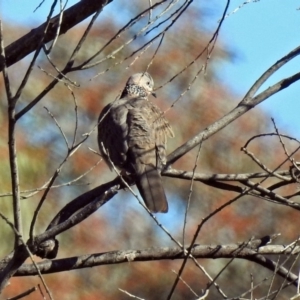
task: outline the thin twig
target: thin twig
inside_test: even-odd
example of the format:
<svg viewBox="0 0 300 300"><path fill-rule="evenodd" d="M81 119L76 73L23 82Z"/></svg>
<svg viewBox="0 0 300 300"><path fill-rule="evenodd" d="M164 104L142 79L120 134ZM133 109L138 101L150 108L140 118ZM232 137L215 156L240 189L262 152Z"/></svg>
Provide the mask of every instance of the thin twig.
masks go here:
<svg viewBox="0 0 300 300"><path fill-rule="evenodd" d="M38 66L38 68L48 76L54 79L56 79L60 82L66 85L68 85L70 84L75 87L79 89L80 85L73 81L57 67L46 52L45 48L43 46L44 52L48 60L51 65L60 76L61 77L58 77L43 69L42 67ZM66 73L68 72L63 71Z"/></svg>
<svg viewBox="0 0 300 300"><path fill-rule="evenodd" d="M35 261L31 252L28 246L23 239L22 235L20 233L14 225L14 224L10 222L8 218L6 218L0 211L0 216L11 228L14 232L17 237L18 235L18 239L20 242L19 246L20 245L24 245L25 248L37 273L41 281L49 296L51 300L53 300L51 293Z"/></svg>
<svg viewBox="0 0 300 300"><path fill-rule="evenodd" d="M75 121L74 131L73 136L72 146L73 148L76 143L76 140L78 128L78 107L75 95L71 88L69 87L68 87L71 93L73 99L74 105Z"/></svg>
<svg viewBox="0 0 300 300"><path fill-rule="evenodd" d="M131 298L137 299L140 300L146 300L143 298L141 298L130 293L120 288L119 287L119 291L120 291L125 294Z"/></svg>
<svg viewBox="0 0 300 300"><path fill-rule="evenodd" d="M67 182L60 184L51 186L51 189L59 188L73 185L75 182L81 179L87 175L89 173L97 166L98 166L102 159L101 159L98 161L92 166L88 170L77 177ZM27 195L22 195L21 197L22 199L26 199L33 196L42 191L46 189L50 182L52 177L49 180L44 183L41 187L33 189L28 190L20 191L21 194L26 193L30 193ZM4 193L6 194L1 194L0 197L5 197L10 196L13 194L11 193ZM83 183L81 184L77 184L80 185L89 185L89 183ZM95 153L99 155L96 151Z"/></svg>
<svg viewBox="0 0 300 300"><path fill-rule="evenodd" d="M124 62L127 58L131 57L141 50L150 45L157 39L161 36L165 34L175 23L188 7L192 2L193 1L186 1L180 8L169 17L170 18L178 13L171 22L163 31L159 33L155 36L149 41L144 44L137 50L133 52L126 58L122 61L118 62L114 65ZM113 57L120 51L128 45L134 41L141 35L145 32L144 31L152 24L148 24L144 27L137 33L131 38L121 45L120 47L113 51L108 55L104 58L98 61L85 66L81 65L81 69L84 69L93 67L103 62L108 59ZM97 74L92 78L94 78L108 71L111 67L104 71ZM157 16L153 21L153 22L160 17ZM77 66L74 70L78 70ZM129 21L129 24L131 27L132 23L131 25ZM146 31L145 35L148 33ZM101 52L103 49L102 47Z"/></svg>
<svg viewBox="0 0 300 300"><path fill-rule="evenodd" d="M43 299L46 299L46 297L45 297L41 287L39 283L38 285L39 291Z"/></svg>
<svg viewBox="0 0 300 300"><path fill-rule="evenodd" d="M91 30L92 27L96 20L103 8L101 6L96 12L89 23L85 31L80 39L73 52L69 60L69 62L67 65L70 69L73 64L78 54L88 35Z"/></svg>
<svg viewBox="0 0 300 300"><path fill-rule="evenodd" d="M22 220L20 200L19 175L17 156L16 143L15 136L16 124L15 111L16 101L12 95L10 83L6 65L6 60L4 44L2 23L0 19L0 58L2 59L3 67L3 75L8 105L8 142L9 156L10 170L12 189L13 207L14 221L14 225L17 231L22 235L23 230L22 225ZM18 236L19 235L15 235L15 250L21 243Z"/></svg>
<svg viewBox="0 0 300 300"><path fill-rule="evenodd" d="M253 3L261 1L259 0L244 0L242 4L237 7L232 11L230 13L226 14L226 17L224 18L227 18L233 14L237 13L238 11L246 5L250 3Z"/></svg>
<svg viewBox="0 0 300 300"><path fill-rule="evenodd" d="M196 170L198 166L198 161L200 156L201 146L202 148L202 143L200 143L199 146L197 153L193 170L193 175L190 182L190 186L189 193L185 210L183 228L183 238L182 236L183 243L182 241L183 247L185 247L185 239L186 229L187 219L190 203L193 190L194 181L194 177Z"/></svg>
<svg viewBox="0 0 300 300"><path fill-rule="evenodd" d="M63 17L64 9L66 5L66 3L63 8L62 1L63 0L60 0L60 8L58 20L58 24L57 26L55 35L53 40L50 46L46 51L47 54L51 53L52 49L53 49L60 34L61 26ZM45 48L46 50L46 45Z"/></svg>
<svg viewBox="0 0 300 300"><path fill-rule="evenodd" d="M59 130L63 138L65 143L68 150L69 153L70 148L67 138L64 132L59 124L57 120L54 116L49 110L47 107L44 107L44 108L50 116Z"/></svg>
<svg viewBox="0 0 300 300"><path fill-rule="evenodd" d="M15 101L16 101L20 98L21 94L27 83L29 79L29 77L33 69L33 67L42 48L47 31L50 24L51 17L55 9L55 8L57 1L58 0L54 0L52 5L51 6L47 19L44 30L43 29L43 34L40 39L36 49L34 55L32 59L21 83L14 97Z"/></svg>
<svg viewBox="0 0 300 300"><path fill-rule="evenodd" d="M93 67L112 57L118 52L122 49L123 49L125 45L130 43L133 40L131 39L125 43L119 48L115 50L108 55L104 58L94 63L91 63L91 61L101 54L106 48L108 46L115 40L119 38L120 38L121 34L128 30L142 18L143 18L150 9L153 9L166 2L168 1L166 0L161 0L163 1L154 4L151 8L147 8L147 9L143 11L134 18L131 20L116 33L104 46L93 55L82 63L76 67L73 68L73 70L80 70ZM166 10L163 12L158 16L149 24L145 27L143 28L147 28L159 18L162 14L166 12Z"/></svg>
<svg viewBox="0 0 300 300"><path fill-rule="evenodd" d="M273 176L278 177L278 179L286 181L290 181L290 178L284 177L275 173L271 173L275 171L272 171L257 158L256 158L254 154L246 149L247 148L242 147L241 150L247 155L259 166L265 171L269 173L270 174L275 175Z"/></svg>
<svg viewBox="0 0 300 300"><path fill-rule="evenodd" d="M280 134L275 122L275 121L272 117L271 119L272 121L276 132L278 136L280 143L281 144L285 154L286 155L288 159L299 172L300 170L298 166L295 162L294 158L291 157L291 155L289 155L286 147L282 139L282 135ZM294 178L299 184L299 179L295 176L293 176L293 180ZM290 174L294 174L293 172Z"/></svg>
<svg viewBox="0 0 300 300"><path fill-rule="evenodd" d="M237 297L227 299L230 300L238 300L243 299L243 296L244 298L247 294L251 293L251 296L255 289L256 289L260 286L265 282L269 279L268 278L264 278L262 281L257 284L252 286L251 284L251 289L248 290L242 294Z"/></svg>
<svg viewBox="0 0 300 300"><path fill-rule="evenodd" d="M182 283L191 291L193 295L197 297L198 300L199 298L199 296L186 281L180 276L179 278ZM171 271L176 274L178 277L178 273L174 270Z"/></svg>
<svg viewBox="0 0 300 300"><path fill-rule="evenodd" d="M149 11L149 18L148 23L150 23L152 18L152 9L151 9ZM149 0L149 7L151 8L152 7L152 0Z"/></svg>
<svg viewBox="0 0 300 300"><path fill-rule="evenodd" d="M18 295L11 298L7 298L7 300L17 300L29 295L37 290L37 288L35 287L33 287L24 292Z"/></svg>
<svg viewBox="0 0 300 300"><path fill-rule="evenodd" d="M16 121L20 118L30 110L53 88L61 79L65 77L65 74L71 71L72 66L74 62L75 57L86 37L91 28L91 23L92 25L95 19L101 11L102 9L102 5L101 8L97 10L97 12L90 23L83 36L76 47L70 59L63 70L59 72L58 76L34 99L26 106L19 112L16 115ZM73 72L75 70L73 69L72 69Z"/></svg>

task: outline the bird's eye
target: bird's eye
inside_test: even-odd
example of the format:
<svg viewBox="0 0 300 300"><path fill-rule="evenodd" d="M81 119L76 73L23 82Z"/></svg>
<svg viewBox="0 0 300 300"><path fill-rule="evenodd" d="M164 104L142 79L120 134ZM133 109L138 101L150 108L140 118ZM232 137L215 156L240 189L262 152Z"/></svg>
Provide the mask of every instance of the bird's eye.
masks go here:
<svg viewBox="0 0 300 300"><path fill-rule="evenodd" d="M150 81L149 82L148 80L147 85L150 85Z"/></svg>

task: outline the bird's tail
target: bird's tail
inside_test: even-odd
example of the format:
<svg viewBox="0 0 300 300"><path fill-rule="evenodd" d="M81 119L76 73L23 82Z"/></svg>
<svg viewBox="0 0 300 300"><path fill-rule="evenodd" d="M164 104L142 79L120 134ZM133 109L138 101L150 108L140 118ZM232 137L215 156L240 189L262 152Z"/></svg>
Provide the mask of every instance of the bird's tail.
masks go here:
<svg viewBox="0 0 300 300"><path fill-rule="evenodd" d="M137 174L136 179L136 184L141 195L146 205L151 212L155 213L159 212L166 213L168 210L168 204L165 193L162 183L162 179L158 169L152 167L148 165L146 165L145 171L141 174Z"/></svg>

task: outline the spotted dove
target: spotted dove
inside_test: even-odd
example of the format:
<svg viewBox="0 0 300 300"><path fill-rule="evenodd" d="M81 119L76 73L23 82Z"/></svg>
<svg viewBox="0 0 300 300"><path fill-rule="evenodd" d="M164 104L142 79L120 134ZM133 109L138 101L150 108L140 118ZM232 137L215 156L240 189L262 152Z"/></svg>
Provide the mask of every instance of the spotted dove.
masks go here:
<svg viewBox="0 0 300 300"><path fill-rule="evenodd" d="M172 130L162 111L154 104L148 100L148 96L153 93L154 82L150 75L146 72L132 75L128 80L120 98L104 107L99 117L98 124L98 142L101 154L111 169L113 165L123 172L132 175L139 191L146 205L151 212L168 212L168 205L162 182L160 173L166 162L166 145L167 137L173 137L174 135Z"/></svg>

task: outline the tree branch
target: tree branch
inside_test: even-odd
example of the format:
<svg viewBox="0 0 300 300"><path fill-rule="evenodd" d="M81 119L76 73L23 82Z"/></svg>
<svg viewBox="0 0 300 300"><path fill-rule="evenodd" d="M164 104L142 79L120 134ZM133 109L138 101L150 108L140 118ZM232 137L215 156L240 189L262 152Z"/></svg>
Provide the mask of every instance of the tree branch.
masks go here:
<svg viewBox="0 0 300 300"><path fill-rule="evenodd" d="M6 53L4 47L3 34L2 27L2 23L0 20L0 67L2 68L8 106L8 142L9 158L11 179L12 191L13 210L14 218L14 225L16 229L22 237L22 221L20 199L19 178L19 174L17 156L15 135L16 125L15 110L16 102L12 95L10 83L9 78L7 71L7 62ZM15 249L21 243L17 234L15 234Z"/></svg>
<svg viewBox="0 0 300 300"><path fill-rule="evenodd" d="M65 11L64 12L62 20L60 25L60 15L59 14L51 19L46 35L44 31L46 23L44 23L38 27L32 30L28 33L5 48L5 52L7 53L6 61L7 67L8 67L19 61L32 52L37 49L39 42L43 39L44 43L47 43L55 38L57 34L57 28L60 26L60 30L59 35L66 33L70 29L88 17L97 12L101 8L102 8L114 0L82 0ZM0 72L4 69L0 66Z"/></svg>
<svg viewBox="0 0 300 300"><path fill-rule="evenodd" d="M169 168L161 173L163 174L161 175L169 177L181 179L190 180L193 176L194 180L205 181L238 181L240 182L251 179L256 178L256 179L261 178L270 177L268 178L276 177L276 174L283 176L286 176L291 174L289 170L285 171L277 171L276 173L272 174L265 172L245 173L233 174L227 173L229 174L220 174L194 173L190 171L181 170L177 169Z"/></svg>
<svg viewBox="0 0 300 300"><path fill-rule="evenodd" d="M283 57L274 64L265 72L263 74L253 85L247 93L244 98L251 98L255 95L258 90L266 81L268 79L279 69L288 62L300 54L300 46L299 46Z"/></svg>
<svg viewBox="0 0 300 300"><path fill-rule="evenodd" d="M250 89L238 106L217 121L201 131L185 143L176 149L168 156L168 160L167 164L168 166L172 164L184 155L195 147L202 141L207 139L214 134L219 131L238 118L253 108L257 105L271 96L276 93L286 88L293 83L300 80L300 72L293 75L293 76L283 79L259 94L255 97L252 97L253 93L252 91L256 91L260 86L266 79L264 76L266 73L270 76L281 67L286 63L300 54L300 47L298 47L292 51L284 57L278 61L268 70L262 75L262 79L254 84ZM268 72L270 69L275 70L274 72Z"/></svg>
<svg viewBox="0 0 300 300"><path fill-rule="evenodd" d="M39 235L34 238L34 242L38 245L43 242L54 237L79 223L85 219L93 213L100 207L103 205L116 194L116 189L119 189L118 183L120 183L119 177L115 179L115 180L102 185L91 190L79 196L71 202L66 205L56 216L49 225L46 231Z"/></svg>
<svg viewBox="0 0 300 300"><path fill-rule="evenodd" d="M48 260L37 263L39 269L42 274L47 274L78 269L87 268L104 265L144 261L184 259L186 255L180 247L152 247L151 248L138 250L129 250L105 252L54 260L50 261ZM283 277L297 285L297 276L287 271L283 266L279 266L273 261L262 255L273 255L288 254L297 255L300 251L299 245L292 249L279 245L259 246L258 244L264 239L258 239L245 243L221 245L197 245L193 247L191 253L194 258L211 258L215 259L220 258L237 258L249 260L261 265ZM28 276L37 275L36 268L31 264L25 264L18 269L14 276Z"/></svg>

